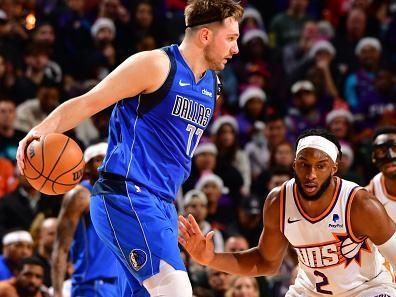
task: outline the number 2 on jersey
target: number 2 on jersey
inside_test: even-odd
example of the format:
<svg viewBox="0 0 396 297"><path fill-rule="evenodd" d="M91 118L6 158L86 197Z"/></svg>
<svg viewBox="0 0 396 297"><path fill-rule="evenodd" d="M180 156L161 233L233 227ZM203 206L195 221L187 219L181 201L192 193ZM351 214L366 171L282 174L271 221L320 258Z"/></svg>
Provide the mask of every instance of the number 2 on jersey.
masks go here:
<svg viewBox="0 0 396 297"><path fill-rule="evenodd" d="M333 294L332 292L328 290L324 290L322 287L329 285L329 283L328 279L326 275L319 271L315 270L314 273L314 275L320 278L321 278L320 282L316 282L316 289L318 293L326 294L330 295L334 295Z"/></svg>
<svg viewBox="0 0 396 297"><path fill-rule="evenodd" d="M186 154L191 157L193 156L194 152L197 147L201 137L202 137L203 133L203 130L194 126L195 125L188 124L185 130L189 132L189 135L186 150ZM195 143L192 149L191 149L194 138L196 138Z"/></svg>

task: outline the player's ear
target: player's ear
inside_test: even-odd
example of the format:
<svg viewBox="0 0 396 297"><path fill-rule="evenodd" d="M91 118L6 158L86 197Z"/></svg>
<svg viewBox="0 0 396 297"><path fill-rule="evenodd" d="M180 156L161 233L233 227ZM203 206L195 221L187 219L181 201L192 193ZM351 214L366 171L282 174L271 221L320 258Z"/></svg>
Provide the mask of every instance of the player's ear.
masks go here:
<svg viewBox="0 0 396 297"><path fill-rule="evenodd" d="M200 41L204 44L207 44L209 42L211 35L210 37L211 33L211 31L206 27L202 27L204 28L200 29L199 33L199 37Z"/></svg>
<svg viewBox="0 0 396 297"><path fill-rule="evenodd" d="M336 161L332 167L332 175L335 175L337 173L338 169L338 160L337 163Z"/></svg>

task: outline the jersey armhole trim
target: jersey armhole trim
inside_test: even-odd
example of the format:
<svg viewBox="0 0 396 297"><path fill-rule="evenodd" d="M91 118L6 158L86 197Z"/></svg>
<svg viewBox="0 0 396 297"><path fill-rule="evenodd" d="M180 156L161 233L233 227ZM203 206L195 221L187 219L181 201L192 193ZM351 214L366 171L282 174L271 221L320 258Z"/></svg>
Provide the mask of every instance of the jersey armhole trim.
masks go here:
<svg viewBox="0 0 396 297"><path fill-rule="evenodd" d="M351 191L347 200L346 211L346 222L347 232L352 240L357 243L360 243L364 241L368 237L360 238L359 238L353 233L351 219L351 209L353 201L356 196L356 194L358 191L363 189L363 188L359 186L355 186Z"/></svg>
<svg viewBox="0 0 396 297"><path fill-rule="evenodd" d="M280 230L282 234L284 234L284 230L285 214L285 205L286 191L285 189L286 185L283 185L280 190Z"/></svg>

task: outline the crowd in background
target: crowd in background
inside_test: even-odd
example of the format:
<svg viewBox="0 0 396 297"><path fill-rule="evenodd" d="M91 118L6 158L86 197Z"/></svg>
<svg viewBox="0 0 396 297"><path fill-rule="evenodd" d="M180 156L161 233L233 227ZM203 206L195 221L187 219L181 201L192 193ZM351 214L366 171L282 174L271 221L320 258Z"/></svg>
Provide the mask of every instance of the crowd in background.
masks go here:
<svg viewBox="0 0 396 297"><path fill-rule="evenodd" d="M293 177L294 142L299 133L308 128L325 127L335 134L341 142L342 152L338 175L364 186L377 171L371 161L371 136L376 128L387 125L396 125L396 1L388 0L253 0L242 1L246 9L240 24L239 54L231 60L220 74L223 87L212 122L194 153L191 174L180 190L176 205L181 213L194 215L204 233L215 230L215 246L218 251L242 250L256 245L262 229L262 207L268 191ZM15 155L19 140L62 102L89 90L131 54L179 42L185 30L183 13L186 0L0 0L0 238L15 229L28 230L32 237L26 236L26 244L16 247L3 244L3 257L11 257L11 264L34 254L45 264L44 286L50 287L50 257L56 221L62 198L45 196L33 189L15 168ZM293 278L297 260L291 248L277 276L256 278L236 277L199 266L183 253L196 296L234 297L283 296ZM67 133L84 148L107 138L107 126L111 111L110 107Z"/></svg>

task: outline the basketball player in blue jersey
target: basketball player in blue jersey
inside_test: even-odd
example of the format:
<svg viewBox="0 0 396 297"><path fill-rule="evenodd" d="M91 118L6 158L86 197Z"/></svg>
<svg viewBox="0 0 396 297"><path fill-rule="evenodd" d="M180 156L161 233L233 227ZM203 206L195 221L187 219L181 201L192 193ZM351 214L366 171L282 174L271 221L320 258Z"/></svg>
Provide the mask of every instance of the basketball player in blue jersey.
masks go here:
<svg viewBox="0 0 396 297"><path fill-rule="evenodd" d="M67 257L70 252L73 267L71 297L116 297L120 296L119 291L118 281L123 281L117 276L123 277L118 269L118 264L113 253L104 245L97 235L93 227L89 214L90 193L94 183L97 179L99 174L97 168L102 162L107 150L107 143L98 143L87 148L84 153L84 159L86 163L86 171L87 179L83 180L80 185L65 195L59 217L59 223L52 258L52 280L54 291L54 297L62 297L62 292L67 263Z"/></svg>
<svg viewBox="0 0 396 297"><path fill-rule="evenodd" d="M187 218L179 217L180 242L196 262L228 273L248 276L271 275L276 273L280 266L288 245L291 244L297 253L299 262L298 274L294 285L290 287L286 297L315 296L363 297L387 296L392 297L396 296L395 285L392 281L393 275L386 265L382 255L394 265L396 261L396 226L380 202L363 188L354 183L335 177L341 152L337 138L325 130L309 130L296 140L296 157L294 163L295 178L285 182L281 187L273 189L266 199L264 209L264 227L257 247L245 251L230 253L215 253L212 239L213 232L204 236L192 215Z"/></svg>
<svg viewBox="0 0 396 297"><path fill-rule="evenodd" d="M160 49L141 53L131 56L88 93L65 102L56 109L41 123L32 129L20 143L17 155L18 165L23 173L25 148L30 141L52 132L63 132L73 128L85 119L115 103L110 121L109 146L101 169L101 174L93 189L90 206L92 222L99 236L116 255L123 266L134 295L139 297L144 286L151 296L192 297L192 288L179 252L178 243L177 213L174 204L176 193L189 174L192 156L204 131L212 117L219 85L215 71L221 71L232 56L238 53L239 21L243 13L243 7L234 0L189 0L185 10L186 27L184 39L179 46L173 45Z"/></svg>

